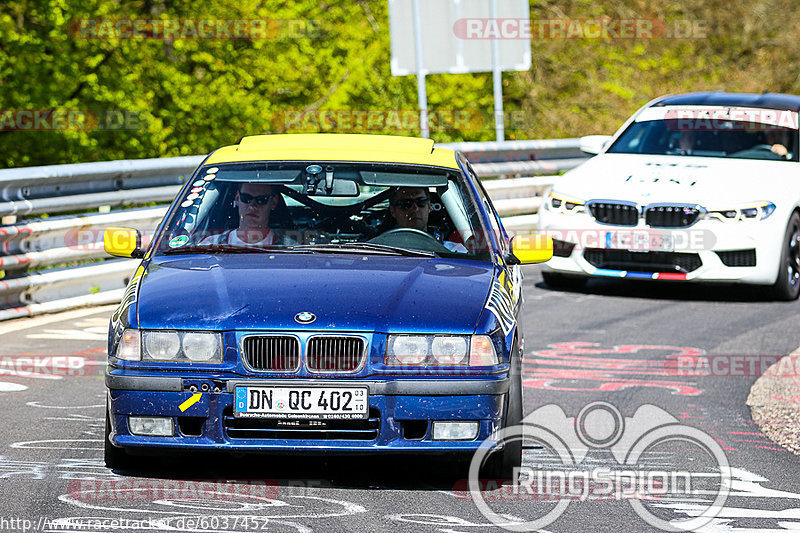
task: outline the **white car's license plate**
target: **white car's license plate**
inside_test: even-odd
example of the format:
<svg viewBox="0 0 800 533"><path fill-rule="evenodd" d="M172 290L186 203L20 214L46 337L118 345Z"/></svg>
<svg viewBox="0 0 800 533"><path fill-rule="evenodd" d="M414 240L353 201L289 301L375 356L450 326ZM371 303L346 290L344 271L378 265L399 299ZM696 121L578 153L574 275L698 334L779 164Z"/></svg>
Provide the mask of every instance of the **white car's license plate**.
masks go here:
<svg viewBox="0 0 800 533"><path fill-rule="evenodd" d="M278 387L256 386L252 387L238 386L235 390L234 417L286 419L366 419L368 412L368 387Z"/></svg>
<svg viewBox="0 0 800 533"><path fill-rule="evenodd" d="M654 230L617 230L606 232L605 239L605 248L610 249L614 249L638 251L674 251L675 247L675 241L674 236L671 232Z"/></svg>

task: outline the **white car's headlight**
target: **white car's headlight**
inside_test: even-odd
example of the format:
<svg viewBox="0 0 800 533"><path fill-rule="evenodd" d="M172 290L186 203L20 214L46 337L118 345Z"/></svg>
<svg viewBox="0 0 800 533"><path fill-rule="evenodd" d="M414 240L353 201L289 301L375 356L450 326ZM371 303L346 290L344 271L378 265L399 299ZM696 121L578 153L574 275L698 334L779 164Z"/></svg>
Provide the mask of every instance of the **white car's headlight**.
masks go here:
<svg viewBox="0 0 800 533"><path fill-rule="evenodd" d="M576 214L585 212L585 201L580 199L559 193L554 191L550 191L545 200L544 208L550 211L566 214Z"/></svg>
<svg viewBox="0 0 800 533"><path fill-rule="evenodd" d="M773 203L764 201L765 202L757 202L727 209L719 209L711 210L706 213L705 218L715 220L726 222L743 221L756 221L766 219L775 211L776 207Z"/></svg>
<svg viewBox="0 0 800 533"><path fill-rule="evenodd" d="M386 364L396 366L401 365L424 366L488 366L498 364L497 356L490 338L483 335L466 336L446 335L390 335L387 341Z"/></svg>
<svg viewBox="0 0 800 533"><path fill-rule="evenodd" d="M115 356L120 359L140 361L162 361L216 363L222 362L222 339L220 333L166 330L146 330L126 329L121 337L115 352Z"/></svg>

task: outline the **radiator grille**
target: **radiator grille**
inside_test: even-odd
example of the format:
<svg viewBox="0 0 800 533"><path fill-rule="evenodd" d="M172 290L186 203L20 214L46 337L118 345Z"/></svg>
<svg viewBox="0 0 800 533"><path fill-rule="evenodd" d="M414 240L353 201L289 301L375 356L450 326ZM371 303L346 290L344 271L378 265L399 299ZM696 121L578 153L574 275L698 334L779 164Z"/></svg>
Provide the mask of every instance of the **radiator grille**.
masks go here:
<svg viewBox="0 0 800 533"><path fill-rule="evenodd" d="M299 368L300 358L300 347L298 338L288 336L249 336L244 339L243 348L246 360L250 367L256 370L287 371L295 371Z"/></svg>
<svg viewBox="0 0 800 533"><path fill-rule="evenodd" d="M645 210L645 222L652 227L686 227L690 226L696 222L701 212L697 207L660 205L649 207Z"/></svg>
<svg viewBox="0 0 800 533"><path fill-rule="evenodd" d="M589 209L593 217L599 222L604 224L626 226L637 226L639 215L637 207L633 205L611 202L593 202L589 204Z"/></svg>
<svg viewBox="0 0 800 533"><path fill-rule="evenodd" d="M306 349L306 363L309 370L324 372L353 372L360 368L365 356L364 339L357 337L343 337L339 336L329 337L320 336L309 338Z"/></svg>
<svg viewBox="0 0 800 533"><path fill-rule="evenodd" d="M695 270L703 265L699 255L694 253L658 252L635 252L624 250L588 249L584 251L584 258L591 264L597 268L638 272L674 272L687 273Z"/></svg>

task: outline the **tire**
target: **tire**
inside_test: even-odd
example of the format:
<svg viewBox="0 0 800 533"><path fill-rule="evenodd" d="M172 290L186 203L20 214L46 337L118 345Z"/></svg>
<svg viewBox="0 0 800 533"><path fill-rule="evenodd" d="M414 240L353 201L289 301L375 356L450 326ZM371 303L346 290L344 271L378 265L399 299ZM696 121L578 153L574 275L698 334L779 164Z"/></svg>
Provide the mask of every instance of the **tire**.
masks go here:
<svg viewBox="0 0 800 533"><path fill-rule="evenodd" d="M552 289L568 289L579 290L584 288L588 280L586 277L568 275L550 272L542 272L542 276L545 283Z"/></svg>
<svg viewBox="0 0 800 533"><path fill-rule="evenodd" d="M134 458L127 454L124 449L114 446L111 442L110 437L111 429L109 408L107 404L105 418L104 453L104 459L106 467L113 469L129 469L133 467L135 463Z"/></svg>
<svg viewBox="0 0 800 533"><path fill-rule="evenodd" d="M492 454L488 457L481 470L481 478L509 480L513 478L515 468L520 468L522 461L522 439L511 442L507 442L503 450ZM520 425L523 417L523 405L521 371L521 354L516 350L512 359L510 375L511 381L506 401L506 413L504 421L504 428Z"/></svg>
<svg viewBox="0 0 800 533"><path fill-rule="evenodd" d="M789 220L783 242L777 280L772 287L772 294L775 299L780 300L789 301L797 299L800 292L800 215L796 212L792 214Z"/></svg>

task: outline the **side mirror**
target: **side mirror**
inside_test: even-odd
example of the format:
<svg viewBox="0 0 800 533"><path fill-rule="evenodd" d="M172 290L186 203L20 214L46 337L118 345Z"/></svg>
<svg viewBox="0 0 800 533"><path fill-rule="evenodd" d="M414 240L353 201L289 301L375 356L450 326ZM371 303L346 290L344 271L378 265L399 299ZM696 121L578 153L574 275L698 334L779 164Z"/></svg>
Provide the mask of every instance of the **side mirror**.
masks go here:
<svg viewBox="0 0 800 533"><path fill-rule="evenodd" d="M580 150L585 153L593 155L598 154L605 149L612 136L606 135L588 135L580 138Z"/></svg>
<svg viewBox="0 0 800 533"><path fill-rule="evenodd" d="M553 257L553 241L551 236L544 234L527 234L525 235L516 235L511 240L511 253L506 258L506 262L511 265L518 264L527 264L542 263L547 261Z"/></svg>
<svg viewBox="0 0 800 533"><path fill-rule="evenodd" d="M144 250L141 249L141 235L139 231L132 228L110 227L105 229L104 234L104 248L107 253L113 256L121 257L140 258L144 257Z"/></svg>

